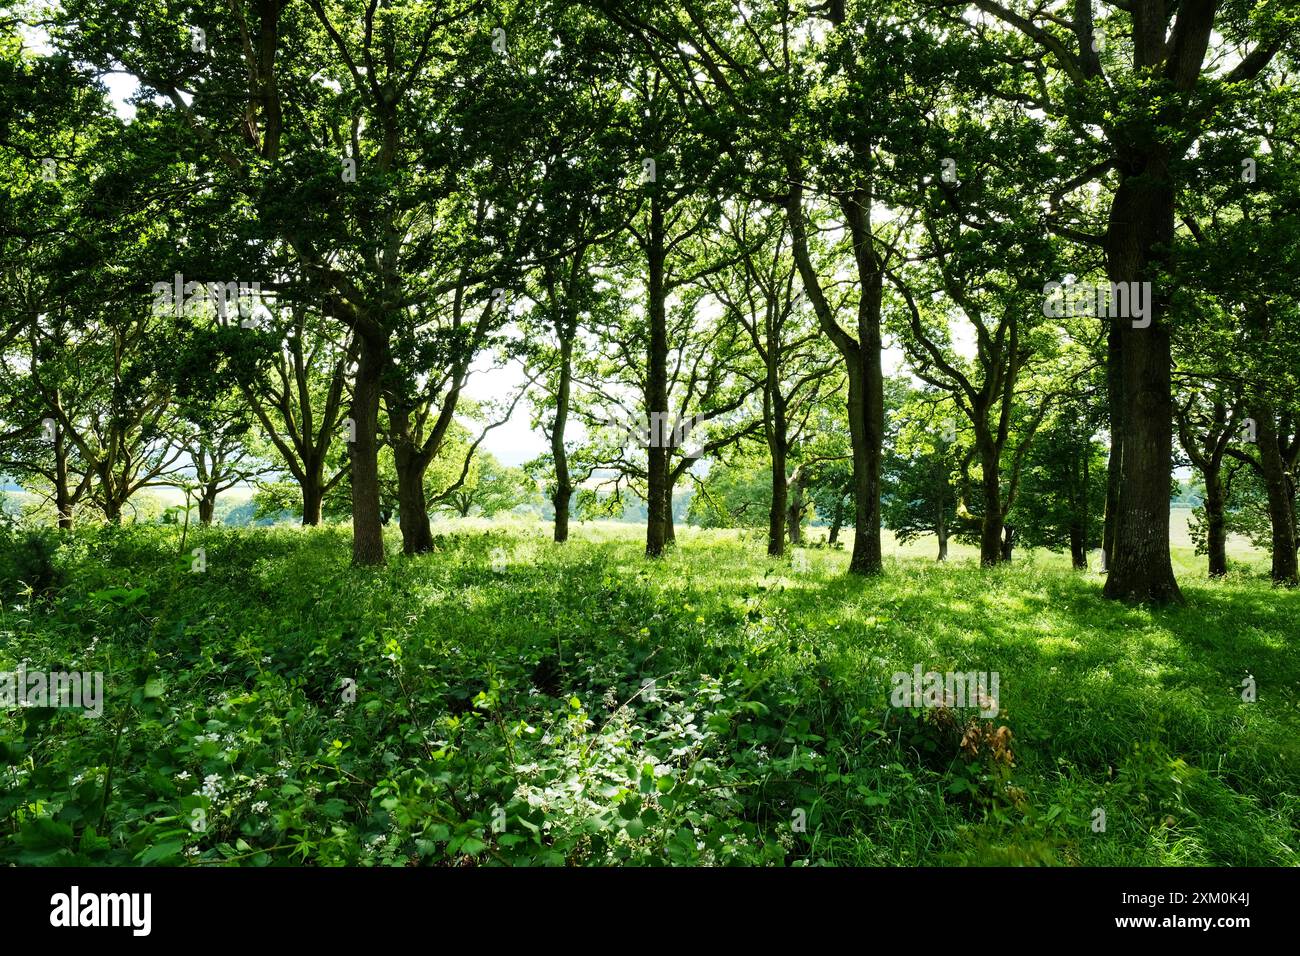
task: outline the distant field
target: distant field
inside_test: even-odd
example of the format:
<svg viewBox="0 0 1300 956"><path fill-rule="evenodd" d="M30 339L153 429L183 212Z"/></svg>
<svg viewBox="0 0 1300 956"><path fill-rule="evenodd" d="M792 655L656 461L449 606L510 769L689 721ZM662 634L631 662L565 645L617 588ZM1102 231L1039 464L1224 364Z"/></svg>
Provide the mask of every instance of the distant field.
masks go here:
<svg viewBox="0 0 1300 956"><path fill-rule="evenodd" d="M1204 571L1205 558L1196 554L1188 529L1190 509L1174 508L1171 512L1171 545L1174 550L1175 569L1181 574ZM895 557L934 558L937 554L937 539L932 535L925 535L901 545L887 529L882 534L882 545L885 555ZM1230 534L1227 549L1230 560L1240 562L1245 570L1258 571L1267 570L1268 554L1240 536ZM149 504L141 509L149 514L184 502L183 494L175 488L150 489L145 497ZM490 525L481 519L463 519L438 515L433 518L434 526L448 531ZM1068 557L1043 550L1030 551L1017 547L1014 557L1018 560L1068 564ZM978 548L952 539L949 543L949 562L978 561ZM594 521L574 524L601 533L608 531L623 534L642 526L626 522ZM252 489L237 488L223 494L219 500L219 507L237 506L246 502L252 497ZM806 543L811 546L825 543L829 533L828 528L813 526L805 530ZM35 496L19 491L4 493L16 503L25 504L35 501ZM513 518L506 519L518 524L547 528L549 523L539 520ZM851 549L853 534L852 528L841 531L840 540L846 549ZM690 535L699 530L683 524L676 529L679 535ZM739 536L763 532L735 532Z"/></svg>

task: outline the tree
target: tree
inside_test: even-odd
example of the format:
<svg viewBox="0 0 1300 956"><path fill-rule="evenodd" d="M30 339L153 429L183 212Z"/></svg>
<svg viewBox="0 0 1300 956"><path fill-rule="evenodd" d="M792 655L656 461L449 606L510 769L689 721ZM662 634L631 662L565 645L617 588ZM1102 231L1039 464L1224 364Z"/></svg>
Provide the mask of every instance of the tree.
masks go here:
<svg viewBox="0 0 1300 956"><path fill-rule="evenodd" d="M857 526L849 569L854 574L880 574L880 474L884 420L881 323L885 269L897 255L890 218L876 208L882 177L917 121L917 102L906 93L910 86L929 86L920 50L930 45L929 37L865 4L792 5L785 2L760 3L755 8L682 0L683 17L657 4L599 4L616 23L636 35L684 96L690 96L706 113L715 151L727 158L728 173L741 191L775 205L787 218L792 252L804 290L821 329L840 355L848 387L846 409L850 427ZM843 258L851 264L855 288L838 291L838 257L819 258L815 234L831 215L844 238Z"/></svg>
<svg viewBox="0 0 1300 956"><path fill-rule="evenodd" d="M1026 460L1015 520L1017 536L1024 547L1044 547L1054 551L1068 551L1075 570L1087 570L1089 550L1101 544L1106 487L1105 448L1095 437L1097 417L1083 396L1067 396L1040 430Z"/></svg>
<svg viewBox="0 0 1300 956"><path fill-rule="evenodd" d="M954 480L962 459L956 420L951 404L943 399L943 394L932 389L911 389L900 379L890 379L887 384L894 399L890 404L894 411L887 420L887 451L884 468L883 519L900 544L931 533L937 538L937 561L947 560L949 539L958 529L958 489Z"/></svg>
<svg viewBox="0 0 1300 956"><path fill-rule="evenodd" d="M491 453L480 453L468 479L458 488L445 496L445 505L462 517L468 517L475 508L485 517L489 518L522 505L532 504L538 501L537 486L523 469L504 467Z"/></svg>
<svg viewBox="0 0 1300 956"><path fill-rule="evenodd" d="M200 523L205 526L212 524L218 495L252 478L266 467L254 458L247 440L252 429L251 417L246 406L236 401L232 395L225 395L218 401L210 403L192 400L179 403L175 440L178 447L183 450L193 471L193 482Z"/></svg>
<svg viewBox="0 0 1300 956"><path fill-rule="evenodd" d="M834 365L811 318L796 291L796 271L789 247L786 223L776 216L767 216L757 204L743 203L728 211L726 240L740 262L703 278L701 283L722 306L725 318L742 326L761 363L752 375L741 366L741 374L750 377L762 398L763 430L770 458L771 485L768 533L768 555L781 556L787 529L792 544L799 542L807 470L799 465L792 474L787 471L791 454L809 429L810 418L827 391L837 384Z"/></svg>
<svg viewBox="0 0 1300 956"><path fill-rule="evenodd" d="M492 35L509 11L476 0L434 7L309 0L305 10L267 1L249 10L204 4L190 14L191 36L182 36L165 11L69 0L52 34L59 47L101 69L125 69L149 93L162 97L195 137L188 157L203 167L212 189L230 209L255 211L252 218L234 217L270 260L297 259L311 297L353 333L357 355L350 412L355 434L350 447L354 564L384 563L378 468L380 405L387 396L399 478L410 515L418 511L423 474L437 449L436 425L426 434L414 434L409 425L432 400L454 406L461 366L500 319L494 287L507 287L526 227L520 210L528 204L509 185L528 159L518 107L527 97L512 55L524 55L527 30L512 38L513 49L496 50ZM451 358L442 393L410 391L425 370L402 366L424 346L416 340L435 302L447 323L436 347ZM427 544L427 528L403 527L404 550L413 551ZM269 289L286 273L266 277Z"/></svg>
<svg viewBox="0 0 1300 956"><path fill-rule="evenodd" d="M1225 576L1228 570L1226 549L1227 531L1228 484L1224 474L1225 457L1234 441L1238 438L1243 412L1241 399L1223 394L1222 390L1188 389L1175 405L1175 412L1181 444L1189 460L1200 472L1204 490L1203 508L1209 577Z"/></svg>
<svg viewBox="0 0 1300 956"><path fill-rule="evenodd" d="M1107 279L1114 284L1147 283L1153 292L1147 316L1119 316L1109 329L1110 399L1115 415L1111 452L1119 455L1117 526L1104 595L1130 601L1181 602L1170 559L1168 490L1172 460L1172 364L1168 310L1178 282L1174 218L1191 148L1213 126L1231 115L1231 105L1295 37L1285 14L1252 16L1252 4L1233 0L1170 4L1162 0L1128 0L1095 17L1092 4L1056 0L1023 14L995 0L937 0L956 26L971 30L974 20L964 16L973 6L1005 27L1001 34L980 27L982 40L1005 44L1008 54L1026 65L1018 83L1005 91L1006 98L1038 108L1087 143L1090 154L1061 185L1050 227L1077 241L1105 250ZM1059 200L1111 173L1109 214L1103 234L1094 234L1067 219L1071 208Z"/></svg>

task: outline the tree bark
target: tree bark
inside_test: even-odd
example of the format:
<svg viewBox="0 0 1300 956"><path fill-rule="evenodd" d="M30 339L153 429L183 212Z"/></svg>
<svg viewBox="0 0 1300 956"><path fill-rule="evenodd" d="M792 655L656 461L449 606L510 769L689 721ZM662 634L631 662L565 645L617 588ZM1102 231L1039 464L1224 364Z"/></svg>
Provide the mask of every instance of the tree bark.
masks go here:
<svg viewBox="0 0 1300 956"><path fill-rule="evenodd" d="M774 557L780 557L784 552L785 525L789 490L784 452L774 449L772 455L771 478L771 503L769 512L768 555Z"/></svg>
<svg viewBox="0 0 1300 956"><path fill-rule="evenodd" d="M771 463L771 497L769 513L768 556L779 557L784 553L784 543L787 509L789 505L789 481L786 470L787 464L787 426L777 372L775 356L780 354L768 336L768 362L765 393L765 428Z"/></svg>
<svg viewBox="0 0 1300 956"><path fill-rule="evenodd" d="M948 554L948 545L949 531L946 518L947 494L946 495L947 480L941 467L937 486L939 490L935 519L935 528L938 546L937 562L946 562Z"/></svg>
<svg viewBox="0 0 1300 956"><path fill-rule="evenodd" d="M361 344L353 392L352 416L355 427L355 439L351 446L352 466L351 470L353 526L353 564L359 566L382 566L385 562L380 509L380 492L378 466L378 417L383 373L387 350L385 344L363 337Z"/></svg>
<svg viewBox="0 0 1300 956"><path fill-rule="evenodd" d="M883 406L883 378L881 366L878 334L875 347L865 347L850 366L848 407L853 471L854 502L856 510L854 544L849 566L850 573L873 575L884 571L880 538L881 520L880 496L881 446L884 427Z"/></svg>
<svg viewBox="0 0 1300 956"><path fill-rule="evenodd" d="M832 522L828 538L828 545L835 545L838 541L840 531L843 523L844 503L843 494L837 496L832 518Z"/></svg>
<svg viewBox="0 0 1300 956"><path fill-rule="evenodd" d="M1155 294L1154 285L1145 326L1135 328L1133 318L1121 316L1110 320L1118 324L1122 395L1110 397L1122 407L1119 440L1121 450L1120 483L1113 552L1109 560L1104 596L1131 602L1181 603L1183 599L1174 576L1170 553L1170 481L1172 462L1172 434L1171 345L1163 294ZM1174 232L1174 192L1169 179L1167 158L1155 153L1121 165L1121 178L1112 202L1106 238L1107 273L1111 283L1140 283L1167 266Z"/></svg>
<svg viewBox="0 0 1300 956"><path fill-rule="evenodd" d="M73 526L72 503L68 485L68 455L61 427L55 431L54 444L55 466L55 490L57 526L60 530L70 530Z"/></svg>
<svg viewBox="0 0 1300 956"><path fill-rule="evenodd" d="M551 444L555 473L555 479L551 499L554 510L553 540L557 543L567 542L569 536L570 502L573 490L564 440L564 434L567 423L571 396L572 358L573 337L561 328L561 345L559 379L556 394L556 414L551 436Z"/></svg>
<svg viewBox="0 0 1300 956"><path fill-rule="evenodd" d="M302 499L302 526L317 526L321 524L322 518L324 491L321 470L317 469L304 472L304 479L300 484Z"/></svg>
<svg viewBox="0 0 1300 956"><path fill-rule="evenodd" d="M1211 578L1227 575L1225 493L1218 469L1204 474L1206 489L1204 508L1206 516L1207 528L1208 574Z"/></svg>
<svg viewBox="0 0 1300 956"><path fill-rule="evenodd" d="M981 453L983 505L983 516L981 528L981 545L980 562L982 567L992 567L1004 560L1003 530L1004 522L1001 500L1000 469L997 455L988 449L983 449Z"/></svg>
<svg viewBox="0 0 1300 956"><path fill-rule="evenodd" d="M397 465L399 525L403 541L403 553L408 556L425 553L434 550L424 483L426 468L417 456L401 456L406 459Z"/></svg>
<svg viewBox="0 0 1300 956"><path fill-rule="evenodd" d="M389 415L391 420L395 469L398 488L399 526L403 542L403 553L408 556L430 552L433 547L424 482L428 461L417 447L411 432L409 411L389 407Z"/></svg>
<svg viewBox="0 0 1300 956"><path fill-rule="evenodd" d="M796 469L790 480L788 488L787 519L787 529L789 541L792 545L802 545L802 520L804 508L804 475L802 467Z"/></svg>
<svg viewBox="0 0 1300 956"><path fill-rule="evenodd" d="M647 239L647 280L649 336L647 357L646 410L649 438L647 452L647 525L645 555L657 558L663 554L667 540L670 503L668 483L670 452L665 434L668 426L660 422L667 414L667 341L664 213L657 186L651 192L650 217Z"/></svg>
<svg viewBox="0 0 1300 956"><path fill-rule="evenodd" d="M1087 570L1088 564L1084 528L1078 524L1071 524L1068 530L1071 559L1073 570Z"/></svg>
<svg viewBox="0 0 1300 956"><path fill-rule="evenodd" d="M1272 550L1271 577L1276 586L1296 587L1300 582L1297 565L1297 545L1294 486L1286 471L1286 464L1282 458L1274 408L1270 402L1259 400L1252 405L1251 413L1256 423L1256 437L1259 450L1260 470L1266 489L1271 529L1271 544Z"/></svg>

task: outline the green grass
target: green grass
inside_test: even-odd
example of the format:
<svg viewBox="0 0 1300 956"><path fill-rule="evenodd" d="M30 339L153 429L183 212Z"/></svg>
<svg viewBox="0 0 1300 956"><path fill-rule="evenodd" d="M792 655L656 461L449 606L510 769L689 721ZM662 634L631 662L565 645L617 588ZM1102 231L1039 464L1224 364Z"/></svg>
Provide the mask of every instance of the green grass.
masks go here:
<svg viewBox="0 0 1300 956"><path fill-rule="evenodd" d="M19 863L602 864L822 864L1297 865L1300 822L1300 665L1295 650L1300 594L1270 588L1261 556L1236 546L1237 569L1227 581L1204 581L1203 560L1178 546L1175 560L1188 605L1156 610L1102 601L1100 574L1071 572L1061 555L1021 552L1010 567L984 572L961 546L946 566L932 562L933 543L887 544L886 575L865 581L844 576L845 552L809 547L807 571L768 557L754 535L679 529L679 547L657 563L642 558L639 527L581 524L567 547L551 545L544 524L438 523L436 553L404 560L390 538L390 566L374 572L350 569L347 528L194 531L186 548L205 547L208 571L192 574L173 527L83 531L59 546L45 597L10 591L0 621L0 667L102 669L109 685L104 717L94 721L68 711L16 711L4 725L0 857ZM917 665L929 671L998 671L1001 714L987 723L972 711L890 708L890 675ZM1251 674L1259 700L1243 702L1241 682ZM1001 726L1010 729L1009 749L991 744Z"/></svg>

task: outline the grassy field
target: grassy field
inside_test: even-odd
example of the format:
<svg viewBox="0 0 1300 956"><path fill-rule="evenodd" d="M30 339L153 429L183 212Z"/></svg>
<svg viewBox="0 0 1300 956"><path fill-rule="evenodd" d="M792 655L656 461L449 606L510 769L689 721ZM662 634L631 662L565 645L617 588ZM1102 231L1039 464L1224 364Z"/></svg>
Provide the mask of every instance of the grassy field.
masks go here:
<svg viewBox="0 0 1300 956"><path fill-rule="evenodd" d="M16 710L4 721L0 858L22 863L474 865L507 864L1295 865L1300 862L1300 660L1295 652L1300 595L1270 589L1262 556L1236 545L1239 571L1213 584L1185 543L1175 553L1187 606L1159 611L1102 601L1100 574L1072 572L1063 556L1021 552L1010 567L983 572L960 546L947 566L934 564L932 542L888 546L887 574L878 580L846 579L844 551L806 548L798 561L769 559L756 536L680 528L678 549L658 563L644 560L637 526L586 523L559 549L542 523L491 524L469 520L437 524L437 552L408 561L395 553L383 571L351 570L347 528L191 531L183 552L175 527L80 531L23 580L40 579L41 595L5 582L0 666L105 672L106 700L99 720L68 711ZM998 672L1000 714L986 721L974 709L891 707L891 674L921 670ZM192 572L190 549L205 548L206 571ZM1251 677L1259 699L1244 702L1242 680Z"/></svg>

